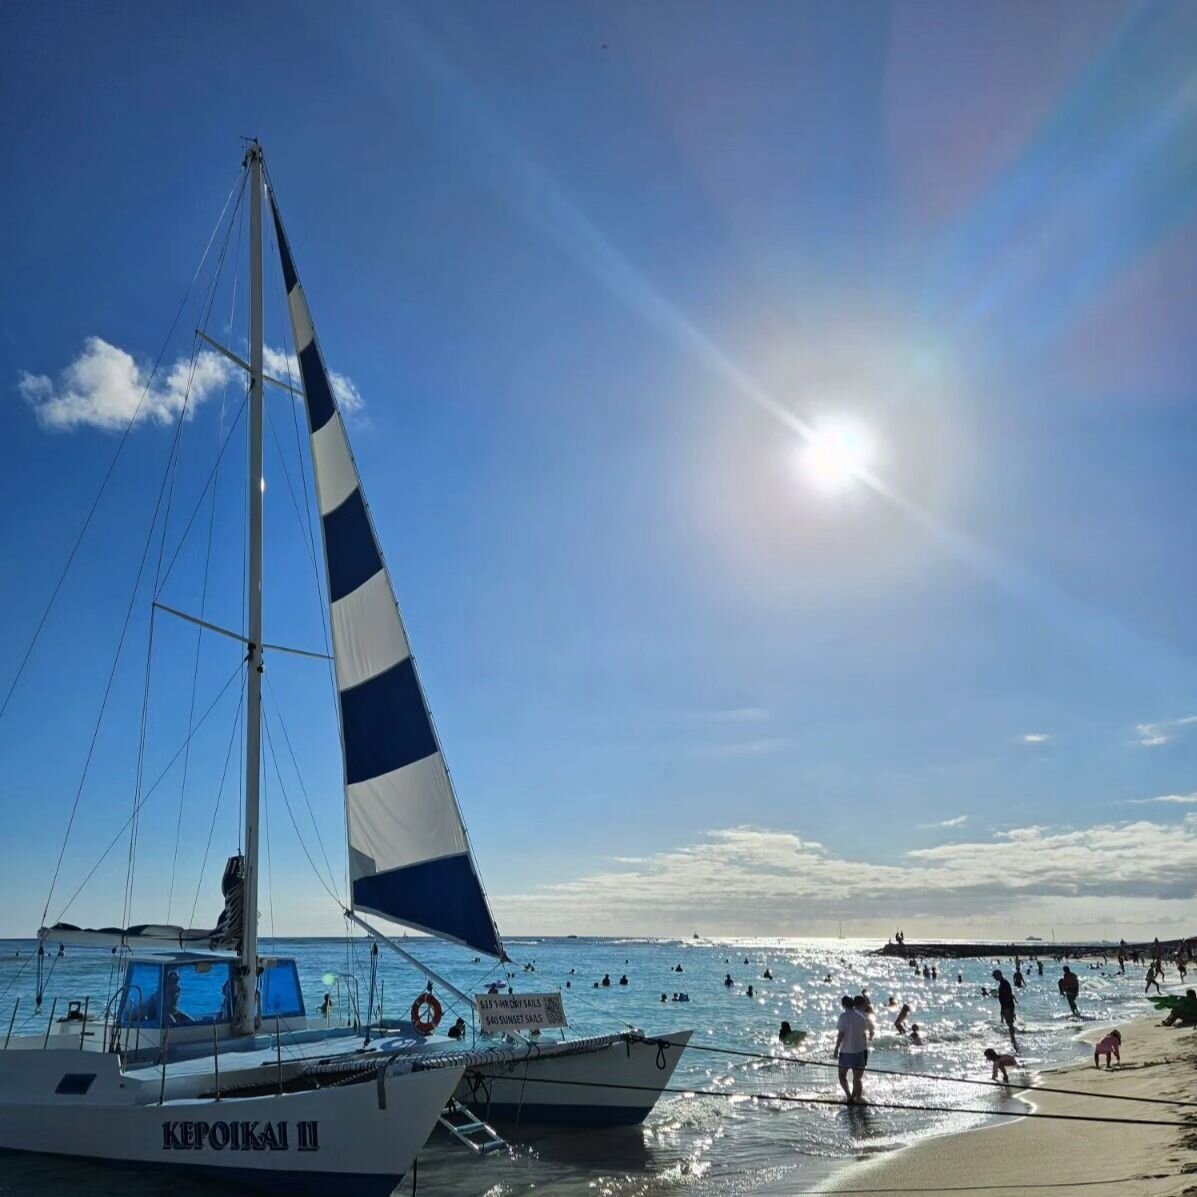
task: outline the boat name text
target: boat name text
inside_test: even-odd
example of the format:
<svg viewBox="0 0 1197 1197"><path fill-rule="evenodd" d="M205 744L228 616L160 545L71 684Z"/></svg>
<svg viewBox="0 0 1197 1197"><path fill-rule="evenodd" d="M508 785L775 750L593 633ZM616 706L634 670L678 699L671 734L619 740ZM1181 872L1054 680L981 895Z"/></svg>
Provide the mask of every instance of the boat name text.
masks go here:
<svg viewBox="0 0 1197 1197"><path fill-rule="evenodd" d="M218 1151L290 1151L289 1125L287 1121L224 1121L170 1120L162 1122L163 1150L201 1150L208 1148ZM319 1151L318 1120L304 1120L295 1123L296 1149L301 1152Z"/></svg>

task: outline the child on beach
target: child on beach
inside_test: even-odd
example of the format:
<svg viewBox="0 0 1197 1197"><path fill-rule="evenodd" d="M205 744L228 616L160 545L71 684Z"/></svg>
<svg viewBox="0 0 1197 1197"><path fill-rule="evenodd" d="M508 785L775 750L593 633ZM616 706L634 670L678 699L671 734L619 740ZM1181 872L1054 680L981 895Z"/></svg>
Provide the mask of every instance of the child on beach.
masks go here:
<svg viewBox="0 0 1197 1197"><path fill-rule="evenodd" d="M1000 1053L991 1047L984 1051L984 1057L992 1063L992 1080L996 1081L1000 1072L1003 1083L1009 1084L1007 1069L1011 1067L1016 1067L1018 1063L1014 1055L1006 1053Z"/></svg>
<svg viewBox="0 0 1197 1197"><path fill-rule="evenodd" d="M1111 1056L1120 1063L1120 1055L1121 1035L1119 1031L1115 1029L1098 1042L1095 1048L1094 1057L1095 1067L1100 1069L1099 1057L1104 1054L1106 1058L1106 1066L1108 1070L1111 1066Z"/></svg>

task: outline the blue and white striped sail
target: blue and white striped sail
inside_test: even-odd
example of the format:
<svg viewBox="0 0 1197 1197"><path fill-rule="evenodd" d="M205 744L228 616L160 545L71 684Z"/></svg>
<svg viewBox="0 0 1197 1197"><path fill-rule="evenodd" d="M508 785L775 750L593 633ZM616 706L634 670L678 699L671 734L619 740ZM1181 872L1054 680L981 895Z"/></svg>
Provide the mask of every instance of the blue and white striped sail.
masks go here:
<svg viewBox="0 0 1197 1197"><path fill-rule="evenodd" d="M504 949L473 861L464 824L418 678L389 575L385 567L346 434L282 224L273 192L271 202L308 417L326 560L343 746L352 907L502 957Z"/></svg>

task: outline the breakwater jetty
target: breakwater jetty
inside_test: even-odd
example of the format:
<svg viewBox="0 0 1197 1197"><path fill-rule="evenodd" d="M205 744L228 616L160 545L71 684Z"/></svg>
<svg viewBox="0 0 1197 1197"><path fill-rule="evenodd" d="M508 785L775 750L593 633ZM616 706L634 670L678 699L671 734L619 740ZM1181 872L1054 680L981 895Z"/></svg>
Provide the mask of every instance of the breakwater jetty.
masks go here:
<svg viewBox="0 0 1197 1197"><path fill-rule="evenodd" d="M901 943L891 941L877 950L877 954L907 959L914 958L925 959L1008 958L1014 957L1054 959L1058 958L1075 959L1107 956L1115 959L1119 951L1118 943L1062 943L1033 940L1001 943L991 942L917 942L908 940ZM1151 959L1156 949L1152 943L1127 943L1124 951L1129 960L1137 953L1141 959ZM1160 941L1159 949L1164 956L1172 955L1183 940Z"/></svg>

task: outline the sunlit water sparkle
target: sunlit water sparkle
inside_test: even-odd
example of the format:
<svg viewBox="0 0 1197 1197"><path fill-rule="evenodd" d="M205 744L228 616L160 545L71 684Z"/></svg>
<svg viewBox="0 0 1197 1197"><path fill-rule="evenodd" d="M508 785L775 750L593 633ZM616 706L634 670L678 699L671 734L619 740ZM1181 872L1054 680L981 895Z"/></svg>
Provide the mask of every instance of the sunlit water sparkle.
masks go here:
<svg viewBox="0 0 1197 1197"><path fill-rule="evenodd" d="M693 1027L695 1043L826 1060L830 1056L841 994L867 988L878 1012L870 1066L989 1079L983 1049L1002 1045L995 1000L981 997L997 958L935 961L939 980L926 981L898 959L871 955L874 942L745 940L509 939L516 992L565 987L571 1027L579 1033L602 1033L629 1023L655 1034ZM591 1132L528 1130L514 1137L510 1154L479 1158L437 1134L419 1158L418 1191L421 1197L473 1194L504 1197L536 1190L569 1197L650 1197L658 1194L731 1195L770 1185L812 1184L845 1161L978 1124L984 1118L960 1110L995 1108L995 1090L924 1079L870 1075L865 1090L874 1100L951 1107L953 1113L935 1114L750 1100L752 1093L825 1098L838 1096L833 1070L687 1051L671 1086L720 1092L729 1096L668 1095L643 1127ZM55 963L41 1014L33 1011L35 984L30 941L0 941L0 1031L6 1030L14 999L21 997L15 1033L44 1031L51 1001L88 996L101 1007L110 990L110 954L73 949ZM95 1168L52 1159L8 1155L0 1159L0 1192L25 1195L123 1193L181 1197L226 1189L173 1174ZM1086 1049L1075 1041L1079 1025L1056 990L1059 966L1048 957L1043 978L1030 966L1020 1000L1020 1055L1031 1071L1079 1059ZM1151 1013L1142 996L1142 969L1118 978L1115 964L1095 970L1082 960L1080 1006L1086 1018L1108 1023ZM349 972L345 940L268 940L262 951L297 957L309 1010L318 1010L327 977ZM466 990L480 991L499 971L458 948L413 937L406 945ZM383 948L378 976L390 1017L405 1012L424 982L412 968ZM916 1048L892 1029L888 996L910 1004L926 1043ZM775 1037L782 1018L810 1033L800 1049L781 1049ZM352 950L364 1000L369 967L369 948L359 939ZM628 987L593 988L603 974L630 977ZM689 993L689 1003L660 1002L677 990ZM730 991L722 982L729 971L737 984Z"/></svg>

